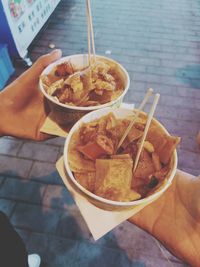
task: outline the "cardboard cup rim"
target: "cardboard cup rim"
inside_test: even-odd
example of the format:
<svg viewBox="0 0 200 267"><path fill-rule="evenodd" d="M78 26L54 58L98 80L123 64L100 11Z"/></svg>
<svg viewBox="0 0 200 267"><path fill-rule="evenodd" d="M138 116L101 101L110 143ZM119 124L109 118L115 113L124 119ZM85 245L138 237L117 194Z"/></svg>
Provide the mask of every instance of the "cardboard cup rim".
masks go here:
<svg viewBox="0 0 200 267"><path fill-rule="evenodd" d="M126 77L126 83L125 88L123 92L119 97L114 100L104 104L96 106L84 107L73 106L61 103L57 101L45 91L43 84L41 79L39 79L39 88L45 97L53 103L61 107L63 107L67 109L79 111L91 111L96 110L114 105L115 104L121 99L123 99L123 98L127 92L130 86L130 78L128 73L126 69L118 62L110 58L104 56L98 55L96 55L97 58L104 59L108 61L112 62L119 66L119 67L125 75ZM47 66L43 71L41 74L41 76L47 74L57 65L71 59L72 58L76 59L77 58L83 58L87 57L87 54L74 54L76 55L72 55L63 57Z"/></svg>
<svg viewBox="0 0 200 267"><path fill-rule="evenodd" d="M66 170L71 182L75 185L75 187L85 195L85 197L101 203L107 205L115 207L129 207L147 203L150 202L158 197L163 194L171 184L172 181L175 175L177 167L177 154L176 150L174 151L173 156L172 167L168 180L164 186L159 190L152 194L142 199L126 202L115 201L103 198L92 193L79 184L73 175L73 174L70 168L68 160L68 149L71 138L74 132L79 129L79 128L83 122L94 115L101 115L95 118L97 119L109 113L109 112L113 112L117 110L129 112L131 112L130 109L118 108L112 109L114 108L108 107L103 109L94 111L85 115L78 121L74 124L66 138L64 146L64 164L65 170ZM165 133L169 135L168 131L166 129L159 121L154 118L154 120L162 129ZM94 118L92 119L85 122L88 122L94 120Z"/></svg>

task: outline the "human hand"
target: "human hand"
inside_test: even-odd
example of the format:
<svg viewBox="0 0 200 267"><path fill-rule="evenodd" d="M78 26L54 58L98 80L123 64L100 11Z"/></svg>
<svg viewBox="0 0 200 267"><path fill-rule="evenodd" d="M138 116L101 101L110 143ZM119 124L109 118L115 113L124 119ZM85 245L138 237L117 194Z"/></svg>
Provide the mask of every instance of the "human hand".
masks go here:
<svg viewBox="0 0 200 267"><path fill-rule="evenodd" d="M160 198L129 219L130 222L135 224L151 234L156 238L175 255L191 265L192 266L200 266L200 248L199 250L200 242L200 178L195 177L181 171L177 171L171 186L169 188Z"/></svg>
<svg viewBox="0 0 200 267"><path fill-rule="evenodd" d="M35 62L31 68L26 71L18 78L12 83L3 90L0 94L0 135L7 135L16 137L20 138L24 138L36 140L43 140L49 138L50 136L46 134L41 133L40 129L46 118L49 112L49 109L46 100L38 88L39 77L43 70L47 66L54 61L60 58L62 54L60 50L55 50L49 54L42 56Z"/></svg>

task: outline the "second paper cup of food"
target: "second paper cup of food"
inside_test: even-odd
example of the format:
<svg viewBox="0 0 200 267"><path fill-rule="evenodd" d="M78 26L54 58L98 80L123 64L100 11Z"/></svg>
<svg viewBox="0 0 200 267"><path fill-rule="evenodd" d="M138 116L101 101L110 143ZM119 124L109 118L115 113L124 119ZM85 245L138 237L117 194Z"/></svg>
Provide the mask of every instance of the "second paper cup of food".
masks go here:
<svg viewBox="0 0 200 267"><path fill-rule="evenodd" d="M107 107L118 106L122 103L123 99L129 88L130 84L130 79L128 73L122 65L115 61L107 57L101 56L96 56L97 62L101 62L105 63L114 68L115 74L117 79L121 82L123 90L115 98L108 102L99 105L81 106L71 105L67 103L62 103L55 97L51 96L48 92L48 87L44 83L44 78L49 75L53 76L55 71L56 67L57 66L63 63L68 62L77 70L82 70L88 66L88 58L87 54L79 54L77 55L73 55L64 57L53 63L48 66L42 73L40 78L39 85L41 91L46 98L47 98L54 116L57 122L61 124L75 123L80 118L87 113L91 111L96 110Z"/></svg>
<svg viewBox="0 0 200 267"><path fill-rule="evenodd" d="M68 181L70 181L71 185L82 195L89 201L98 207L102 209L107 210L117 211L143 207L149 204L159 198L170 185L175 175L177 167L177 153L175 149L170 157L169 165L169 169L167 173L165 178L158 188L155 189L149 194L143 198L137 200L131 201L115 201L96 195L88 190L79 183L76 179L70 165L69 158L69 152L70 144L75 144L74 137L81 127L87 123L92 122L101 118L106 115L112 112L117 119L122 119L126 118L131 115L133 115L133 111L129 109L117 108L106 108L91 112L82 117L72 128L69 133L66 139L64 149L64 163ZM151 122L155 125L158 130L158 137L160 132L169 137L169 134L163 125L155 119ZM75 151L73 155L74 159L73 160L74 162L78 162L78 158ZM144 117L147 114L142 113ZM65 184L65 179L63 181Z"/></svg>

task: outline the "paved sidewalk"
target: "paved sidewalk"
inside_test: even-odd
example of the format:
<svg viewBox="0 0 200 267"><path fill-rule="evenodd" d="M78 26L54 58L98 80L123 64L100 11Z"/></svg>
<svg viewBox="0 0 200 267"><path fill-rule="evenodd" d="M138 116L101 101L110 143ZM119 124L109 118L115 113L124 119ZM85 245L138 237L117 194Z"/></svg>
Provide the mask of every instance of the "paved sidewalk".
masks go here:
<svg viewBox="0 0 200 267"><path fill-rule="evenodd" d="M157 117L171 133L182 137L182 141L178 150L179 160L178 167L195 175L200 174L200 151L197 146L196 137L200 127L200 2L196 0L170 0L166 1L154 0L131 0L121 1L102 0L92 2L92 8L94 19L96 50L98 54L106 55L117 60L128 70L131 80L131 86L125 100L130 103L139 103L148 87L152 87L157 92L161 92L161 98L156 113ZM0 141L0 209L5 211L24 240L30 253L37 252L42 256L45 267L77 267L81 266L90 267L108 267L112 266L119 267L142 266L153 267L158 266L167 267L171 265L162 254L155 241L148 234L126 222L95 243L92 238L80 214L55 169L55 163L62 154L64 139L59 138L41 143L19 140L4 136ZM63 50L64 55L83 53L87 51L87 40L84 1L78 0L63 0L49 20L45 28L40 34L30 49L31 58L35 60L41 55L50 51L48 45L52 43ZM174 266L187 266L165 251ZM15 77L24 71L23 67L17 66Z"/></svg>

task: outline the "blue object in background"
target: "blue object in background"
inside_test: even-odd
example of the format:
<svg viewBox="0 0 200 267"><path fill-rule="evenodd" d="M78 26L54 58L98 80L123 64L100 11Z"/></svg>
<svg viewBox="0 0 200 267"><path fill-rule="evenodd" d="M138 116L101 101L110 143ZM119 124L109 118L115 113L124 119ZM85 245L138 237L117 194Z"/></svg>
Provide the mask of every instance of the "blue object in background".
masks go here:
<svg viewBox="0 0 200 267"><path fill-rule="evenodd" d="M25 1L21 0L10 1L6 0L4 1L0 1L0 43L5 43L8 45L8 49L10 56L18 58L26 58L28 53L28 49L30 45L39 32L55 9L58 4L61 0L47 0L43 1L39 0L29 0Z"/></svg>
<svg viewBox="0 0 200 267"><path fill-rule="evenodd" d="M3 89L6 83L15 70L13 66L8 53L7 46L4 44L0 44L0 90Z"/></svg>
<svg viewBox="0 0 200 267"><path fill-rule="evenodd" d="M0 42L2 43L6 43L8 46L9 54L18 56L19 55L10 29L9 26L8 22L6 18L6 14L5 13L2 5L2 1L0 1Z"/></svg>

